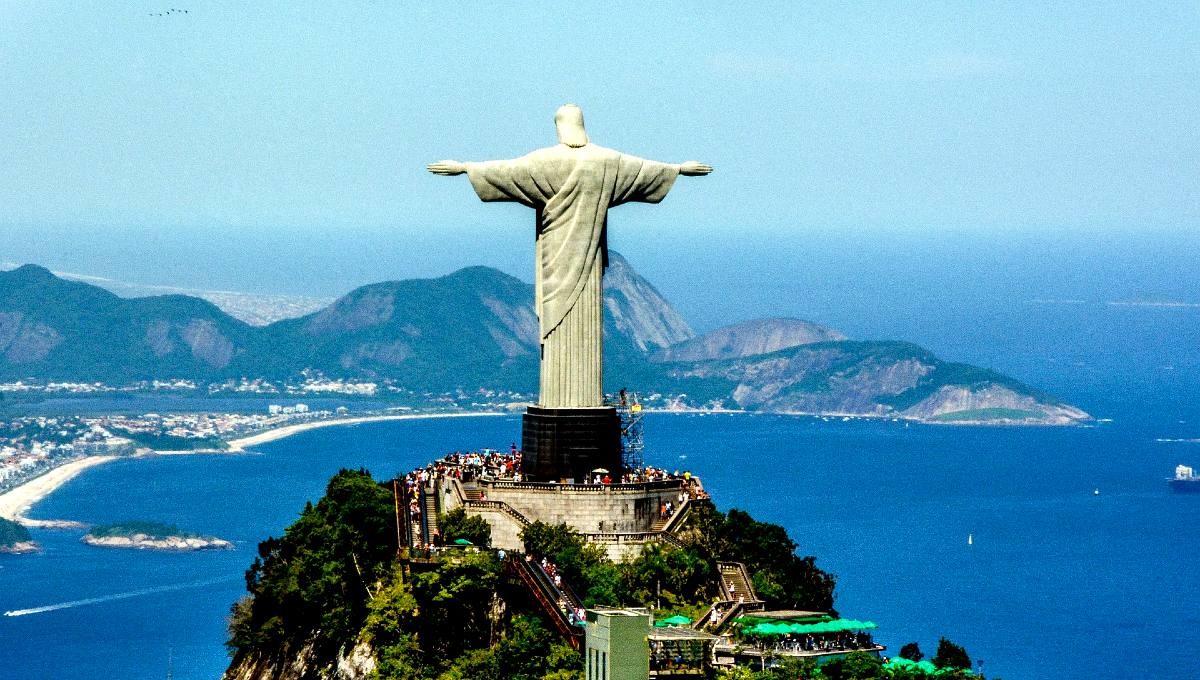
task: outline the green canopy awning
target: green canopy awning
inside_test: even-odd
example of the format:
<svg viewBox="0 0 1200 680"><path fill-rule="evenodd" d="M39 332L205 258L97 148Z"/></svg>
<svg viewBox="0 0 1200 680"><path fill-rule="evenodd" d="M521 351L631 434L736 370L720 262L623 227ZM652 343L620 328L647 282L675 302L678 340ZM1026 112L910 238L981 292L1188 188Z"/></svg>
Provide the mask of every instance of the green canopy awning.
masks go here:
<svg viewBox="0 0 1200 680"><path fill-rule="evenodd" d="M691 619L685 616L679 615L675 615L661 620L656 623L656 625L665 626L671 625L669 626L687 625L693 622Z"/></svg>
<svg viewBox="0 0 1200 680"><path fill-rule="evenodd" d="M939 676L963 672L969 675L974 675L973 671L967 669L938 668L933 663L928 660L924 660L917 662L900 657L893 657L884 666L885 669L894 670L901 670L920 671L930 676Z"/></svg>
<svg viewBox="0 0 1200 680"><path fill-rule="evenodd" d="M760 634L776 635L791 634L791 624L781 623L764 623L756 626L752 629L756 631Z"/></svg>
<svg viewBox="0 0 1200 680"><path fill-rule="evenodd" d="M812 623L778 622L780 623L760 623L748 628L746 632L754 634L812 634L833 633L872 629L878 627L873 622L850 619L837 619Z"/></svg>

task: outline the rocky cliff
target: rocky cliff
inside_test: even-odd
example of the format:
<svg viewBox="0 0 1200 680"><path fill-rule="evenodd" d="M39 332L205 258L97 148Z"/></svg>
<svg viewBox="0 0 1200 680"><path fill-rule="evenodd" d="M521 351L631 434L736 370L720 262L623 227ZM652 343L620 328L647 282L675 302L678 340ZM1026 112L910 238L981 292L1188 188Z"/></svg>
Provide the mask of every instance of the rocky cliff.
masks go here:
<svg viewBox="0 0 1200 680"><path fill-rule="evenodd" d="M659 362L684 361L705 361L745 357L770 353L789 348L813 343L847 339L838 331L806 321L783 318L768 318L748 321L724 327L694 338L681 340L652 354L652 360Z"/></svg>
<svg viewBox="0 0 1200 680"><path fill-rule="evenodd" d="M610 254L610 266L604 277L604 292L606 313L617 333L629 339L632 345L642 352L649 352L666 348L694 337L691 327L648 281L636 273L626 260L613 250Z"/></svg>

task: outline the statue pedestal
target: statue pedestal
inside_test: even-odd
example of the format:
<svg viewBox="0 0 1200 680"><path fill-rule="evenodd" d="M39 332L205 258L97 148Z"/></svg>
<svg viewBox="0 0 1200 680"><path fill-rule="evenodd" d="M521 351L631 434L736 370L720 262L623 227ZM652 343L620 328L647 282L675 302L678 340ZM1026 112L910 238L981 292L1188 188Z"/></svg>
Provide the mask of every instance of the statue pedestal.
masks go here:
<svg viewBox="0 0 1200 680"><path fill-rule="evenodd" d="M523 477L531 481L559 481L570 478L576 483L585 483L590 472L597 469L607 470L614 483L619 482L624 471L622 462L620 418L613 407L565 409L529 407L523 417L521 473Z"/></svg>

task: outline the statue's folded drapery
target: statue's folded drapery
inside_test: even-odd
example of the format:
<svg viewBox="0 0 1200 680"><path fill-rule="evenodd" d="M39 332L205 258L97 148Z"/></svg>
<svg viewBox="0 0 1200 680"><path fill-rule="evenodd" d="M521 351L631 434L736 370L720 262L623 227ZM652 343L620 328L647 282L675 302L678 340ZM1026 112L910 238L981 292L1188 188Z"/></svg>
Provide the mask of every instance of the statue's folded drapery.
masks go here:
<svg viewBox="0 0 1200 680"><path fill-rule="evenodd" d="M542 343L541 405L549 407L592 407L601 405L602 272L607 263L605 230L607 209L628 202L658 203L667 195L679 173L678 166L641 159L591 144L575 148L562 144L535 151L518 159L464 164L473 187L482 201L515 201L537 210L536 296Z"/></svg>

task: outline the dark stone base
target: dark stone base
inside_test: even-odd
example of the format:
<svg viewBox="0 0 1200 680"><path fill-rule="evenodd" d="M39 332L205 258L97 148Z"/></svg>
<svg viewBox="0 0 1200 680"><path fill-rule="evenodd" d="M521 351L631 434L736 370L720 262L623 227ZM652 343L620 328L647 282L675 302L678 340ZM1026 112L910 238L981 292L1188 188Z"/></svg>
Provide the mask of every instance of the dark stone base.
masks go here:
<svg viewBox="0 0 1200 680"><path fill-rule="evenodd" d="M590 471L604 468L615 482L623 475L620 420L614 408L564 409L529 407L523 418L521 475L530 481L559 481L572 478L576 483L583 483Z"/></svg>

